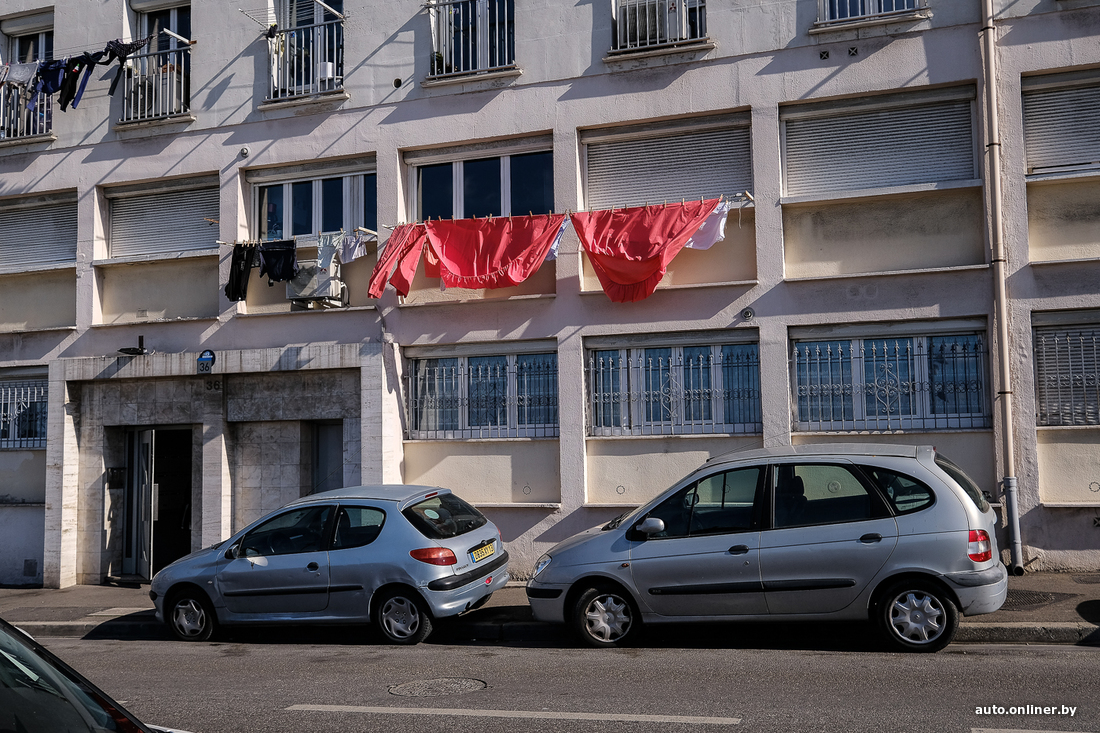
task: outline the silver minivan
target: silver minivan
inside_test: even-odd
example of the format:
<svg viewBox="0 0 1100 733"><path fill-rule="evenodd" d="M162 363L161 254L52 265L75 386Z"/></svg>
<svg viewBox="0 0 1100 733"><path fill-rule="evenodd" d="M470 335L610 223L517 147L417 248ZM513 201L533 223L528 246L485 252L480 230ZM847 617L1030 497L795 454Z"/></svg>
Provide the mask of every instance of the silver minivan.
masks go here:
<svg viewBox="0 0 1100 733"><path fill-rule="evenodd" d="M980 489L960 468L929 446L833 444L753 450L716 457L647 504L558 544L538 561L526 590L536 620L568 623L585 641L594 646L619 646L631 640L641 623L754 620L874 620L897 649L934 652L951 643L960 617L993 612L1003 604L1007 591L1007 571L999 559L995 531L997 518Z"/></svg>

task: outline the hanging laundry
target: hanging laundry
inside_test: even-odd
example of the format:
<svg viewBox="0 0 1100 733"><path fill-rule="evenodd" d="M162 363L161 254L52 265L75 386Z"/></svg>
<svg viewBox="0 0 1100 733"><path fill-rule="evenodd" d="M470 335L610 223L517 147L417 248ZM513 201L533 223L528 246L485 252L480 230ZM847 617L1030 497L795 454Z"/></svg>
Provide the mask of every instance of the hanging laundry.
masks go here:
<svg viewBox="0 0 1100 733"><path fill-rule="evenodd" d="M377 243L377 234L373 232L367 233L359 231L345 234L340 246L339 253L341 263L346 264L354 260L367 255L369 250L368 245Z"/></svg>
<svg viewBox="0 0 1100 733"><path fill-rule="evenodd" d="M273 286L275 282L282 282L290 280L297 274L299 268L296 259L296 240L279 240L263 242L259 245L260 275L268 277L268 286Z"/></svg>
<svg viewBox="0 0 1100 733"><path fill-rule="evenodd" d="M8 65L8 73L5 81L9 84L23 86L30 86L33 81L38 70L39 62L31 62L29 63L13 63Z"/></svg>
<svg viewBox="0 0 1100 733"><path fill-rule="evenodd" d="M630 302L643 299L652 294L666 271L668 265L719 204L718 198L704 201L577 213L571 216L573 225L606 294L613 302Z"/></svg>
<svg viewBox="0 0 1100 733"><path fill-rule="evenodd" d="M92 53L85 53L79 58L85 62L82 75L79 84L72 102L72 107L76 109L81 99L88 82L96 65L104 65L110 54L106 51Z"/></svg>
<svg viewBox="0 0 1100 733"><path fill-rule="evenodd" d="M383 294L386 281L390 282L401 295L407 295L415 268L426 240L427 235L424 224L402 224L395 228L388 239L384 250L380 255L370 279L368 290L369 297L378 298ZM392 278L390 274L397 263L399 272L394 272Z"/></svg>
<svg viewBox="0 0 1100 733"><path fill-rule="evenodd" d="M8 64L2 64L0 67L0 86L7 81L10 65Z"/></svg>
<svg viewBox="0 0 1100 733"><path fill-rule="evenodd" d="M434 279L441 279L440 261L433 248L429 246L424 250L424 269L426 277Z"/></svg>
<svg viewBox="0 0 1100 733"><path fill-rule="evenodd" d="M346 234L343 231L331 233L323 233L318 236L318 267L322 270L331 272L333 268L333 262L338 253Z"/></svg>
<svg viewBox="0 0 1100 733"><path fill-rule="evenodd" d="M546 261L552 261L557 259L559 249L561 240L567 227L568 222L564 218L558 232L552 243L550 248L546 256Z"/></svg>
<svg viewBox="0 0 1100 733"><path fill-rule="evenodd" d="M429 221L425 223L431 248L440 261L440 275L445 287L459 287L471 289L512 287L523 282L539 269L560 232L565 220L565 214L549 214L475 219Z"/></svg>
<svg viewBox="0 0 1100 733"><path fill-rule="evenodd" d="M33 112L36 108L39 96L43 94L50 95L57 93L60 89L64 78L67 59L63 60L48 60L40 63L31 94L27 109Z"/></svg>
<svg viewBox="0 0 1100 733"><path fill-rule="evenodd" d="M224 290L226 296L232 303L246 300L248 283L252 269L254 265L257 248L255 242L235 242L231 259L229 277Z"/></svg>
<svg viewBox="0 0 1100 733"><path fill-rule="evenodd" d="M695 234L683 247L699 250L708 250L716 243L724 240L726 223L729 212L734 208L734 202L727 200L722 200Z"/></svg>
<svg viewBox="0 0 1100 733"><path fill-rule="evenodd" d="M107 43L105 49L109 56L107 62L118 59L119 65L108 92L109 96L113 96L116 91L119 82L125 72L127 58L132 54L140 50L154 37L151 35L146 38L127 43L117 39Z"/></svg>

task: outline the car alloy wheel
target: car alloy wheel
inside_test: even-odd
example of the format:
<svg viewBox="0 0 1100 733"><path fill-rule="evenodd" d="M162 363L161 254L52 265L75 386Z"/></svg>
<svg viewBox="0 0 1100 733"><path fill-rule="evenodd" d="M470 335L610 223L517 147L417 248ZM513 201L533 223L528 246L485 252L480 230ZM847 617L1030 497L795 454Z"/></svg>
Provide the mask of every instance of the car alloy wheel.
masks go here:
<svg viewBox="0 0 1100 733"><path fill-rule="evenodd" d="M178 639L186 641L207 641L212 636L216 622L213 610L208 601L197 593L185 592L174 597L170 605L170 626Z"/></svg>
<svg viewBox="0 0 1100 733"><path fill-rule="evenodd" d="M398 590L387 593L379 602L377 616L377 626L389 642L399 644L417 644L428 636L432 629L431 619L418 600L413 597L410 592Z"/></svg>
<svg viewBox="0 0 1100 733"><path fill-rule="evenodd" d="M895 585L884 594L879 616L884 625L887 636L896 647L908 651L935 652L947 646L954 637L958 626L958 614L954 604L944 593L925 583L911 582Z"/></svg>
<svg viewBox="0 0 1100 733"><path fill-rule="evenodd" d="M574 628L585 641L591 645L599 647L611 647L623 645L633 636L637 625L637 616L631 600L622 593L616 590L594 587L587 590L580 596L574 608L573 621Z"/></svg>

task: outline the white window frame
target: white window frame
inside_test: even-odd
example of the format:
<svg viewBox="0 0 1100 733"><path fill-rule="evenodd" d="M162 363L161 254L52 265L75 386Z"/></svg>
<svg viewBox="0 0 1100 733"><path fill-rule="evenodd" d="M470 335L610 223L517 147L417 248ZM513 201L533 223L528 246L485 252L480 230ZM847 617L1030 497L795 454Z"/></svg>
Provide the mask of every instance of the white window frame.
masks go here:
<svg viewBox="0 0 1100 733"><path fill-rule="evenodd" d="M372 169L353 173L339 173L325 174L322 170L313 176L305 176L274 181L253 180L253 211L256 217L253 228L256 239L263 239L262 228L265 213L260 211L262 189L274 186L282 186L283 204L282 235L270 239L315 239L318 235L327 231L319 229L323 213L323 180L342 179L342 229L349 232L365 224L363 214L366 202L365 195L364 176L377 175ZM311 218L315 225L308 233L295 235L289 234L293 229L293 219L292 188L294 184L311 182Z"/></svg>
<svg viewBox="0 0 1100 733"><path fill-rule="evenodd" d="M678 46L703 43L707 42L706 0L611 0L613 35L611 54L633 53ZM697 13L697 35L691 35L689 17L691 9ZM634 28L630 27L630 10L634 10ZM638 19L640 9L645 9L645 19ZM653 28L649 26L652 11ZM648 37L642 39L643 31ZM632 38L630 30L635 31Z"/></svg>
<svg viewBox="0 0 1100 733"><path fill-rule="evenodd" d="M489 31L493 27L490 21L490 0L436 0L427 4L432 32L432 57L427 78L432 79L472 75L512 69L516 69L515 26L515 3L511 0L495 0L505 6L504 19L506 37L510 35L510 43L506 41L504 51L510 58L504 63L490 64L490 46L494 42ZM437 67L437 58L446 65L449 55L452 62L456 50L453 43L454 25L452 6L465 5L475 7L473 15L476 29L476 40L477 56L470 68L446 71L446 66ZM507 17L507 11L510 6L512 13L510 21Z"/></svg>
<svg viewBox="0 0 1100 733"><path fill-rule="evenodd" d="M927 0L818 0L819 10L819 24L837 24L858 23L866 21L878 21L882 22L900 18L907 18L920 13L927 7ZM857 3L864 6L863 12L851 15L833 17L833 7L843 4L850 6ZM895 7L902 4L912 6L903 8Z"/></svg>

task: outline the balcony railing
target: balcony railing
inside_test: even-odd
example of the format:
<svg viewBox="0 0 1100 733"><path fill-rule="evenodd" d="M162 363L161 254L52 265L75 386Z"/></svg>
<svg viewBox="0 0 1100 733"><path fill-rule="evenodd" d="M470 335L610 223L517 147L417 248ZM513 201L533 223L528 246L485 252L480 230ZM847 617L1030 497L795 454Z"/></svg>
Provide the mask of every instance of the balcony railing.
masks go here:
<svg viewBox="0 0 1100 733"><path fill-rule="evenodd" d="M645 50L696 42L706 39L706 0L619 0L616 10L615 31L612 52Z"/></svg>
<svg viewBox="0 0 1100 733"><path fill-rule="evenodd" d="M431 5L433 41L433 52L429 76L434 77L455 76L509 69L515 67L515 15L514 0L457 0L453 2L438 2Z"/></svg>
<svg viewBox="0 0 1100 733"><path fill-rule="evenodd" d="M10 85L0 85L0 141L46 135L52 133L52 120L53 104L51 95L39 94L34 109L30 110L20 93L20 88Z"/></svg>
<svg viewBox="0 0 1100 733"><path fill-rule="evenodd" d="M121 117L121 122L132 122L166 117L190 112L190 47L181 48L136 55L130 58L131 66L123 80L125 105Z"/></svg>
<svg viewBox="0 0 1100 733"><path fill-rule="evenodd" d="M863 20L898 13L911 13L918 9L918 0L823 0L823 9L822 18L824 22Z"/></svg>
<svg viewBox="0 0 1100 733"><path fill-rule="evenodd" d="M335 91L343 89L344 61L343 50L344 20L336 19L317 23L276 30L270 41L271 83L267 101L272 101Z"/></svg>

